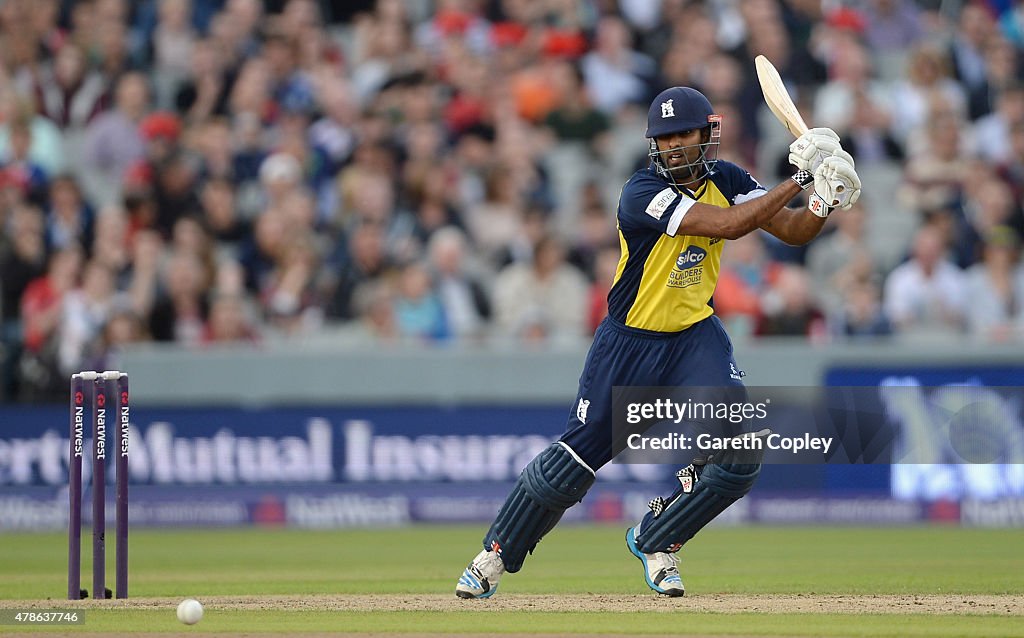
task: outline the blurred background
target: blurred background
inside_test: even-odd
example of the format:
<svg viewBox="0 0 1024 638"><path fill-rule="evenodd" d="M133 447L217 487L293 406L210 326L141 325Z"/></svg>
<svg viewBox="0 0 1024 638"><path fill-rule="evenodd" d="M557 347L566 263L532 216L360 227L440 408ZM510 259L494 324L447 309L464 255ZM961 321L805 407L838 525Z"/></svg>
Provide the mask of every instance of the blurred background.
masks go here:
<svg viewBox="0 0 1024 638"><path fill-rule="evenodd" d="M633 171L646 165L645 114L652 96L671 84L697 86L724 117L720 158L738 163L769 187L788 177L788 134L764 106L752 59L762 53L776 64L809 124L834 127L856 159L865 192L857 208L832 215L822 236L806 247L787 247L761 232L727 244L715 301L750 385L877 385L895 377L909 383L1020 386L1024 377L1024 268L1020 261L1024 175L1024 1L750 0L6 0L0 3L0 529L62 526L67 505L56 492L67 480L67 376L82 369L126 369L133 385L133 517L138 524L274 524L334 526L489 520L520 468L563 429L589 340L601 318L619 254L614 215L619 188ZM994 525L1024 525L1024 457L988 465L771 467L758 489L730 512L735 521L901 523L935 520ZM612 465L575 518L616 521L638 517L664 467ZM948 432L926 405L906 419ZM1013 404L1009 426L1020 428L1020 405Z"/></svg>

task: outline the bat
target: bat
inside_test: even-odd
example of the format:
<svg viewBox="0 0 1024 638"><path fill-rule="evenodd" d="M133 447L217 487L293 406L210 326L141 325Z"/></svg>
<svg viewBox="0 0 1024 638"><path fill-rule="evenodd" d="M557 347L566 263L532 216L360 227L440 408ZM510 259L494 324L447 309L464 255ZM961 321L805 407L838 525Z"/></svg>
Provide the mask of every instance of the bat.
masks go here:
<svg viewBox="0 0 1024 638"><path fill-rule="evenodd" d="M794 137L798 137L807 131L808 127L797 109L778 72L772 63L763 55L758 55L755 59L756 72L766 104L779 121L785 126Z"/></svg>
<svg viewBox="0 0 1024 638"><path fill-rule="evenodd" d="M798 111L775 66L763 55L758 55L755 59L756 72L766 104L775 116L787 129L795 137L800 137L809 128ZM842 192L842 185L836 185L836 192Z"/></svg>

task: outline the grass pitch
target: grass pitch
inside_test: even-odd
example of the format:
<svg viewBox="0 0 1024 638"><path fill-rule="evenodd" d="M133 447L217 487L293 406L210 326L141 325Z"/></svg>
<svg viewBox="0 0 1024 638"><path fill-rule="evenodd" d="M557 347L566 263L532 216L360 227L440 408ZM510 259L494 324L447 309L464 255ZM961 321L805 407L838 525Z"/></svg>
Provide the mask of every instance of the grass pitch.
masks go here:
<svg viewBox="0 0 1024 638"><path fill-rule="evenodd" d="M1024 530L975 530L939 527L879 529L736 528L708 529L685 547L681 569L688 593L684 599L665 599L648 592L638 562L626 551L619 527L560 527L546 537L521 573L504 577L498 594L489 601L460 601L453 596L455 580L478 547L483 528L422 526L407 529L359 531L216 530L134 531L131 538L131 600L74 602L87 613L85 625L42 628L0 624L0 634L45 631L65 634L274 634L542 634L850 636L1024 636ZM0 534L0 609L23 607L66 609L66 536L62 534ZM188 628L175 620L176 603L187 596L203 600L207 612L201 624ZM91 584L88 534L83 542L83 585ZM108 585L113 585L113 548L108 545Z"/></svg>

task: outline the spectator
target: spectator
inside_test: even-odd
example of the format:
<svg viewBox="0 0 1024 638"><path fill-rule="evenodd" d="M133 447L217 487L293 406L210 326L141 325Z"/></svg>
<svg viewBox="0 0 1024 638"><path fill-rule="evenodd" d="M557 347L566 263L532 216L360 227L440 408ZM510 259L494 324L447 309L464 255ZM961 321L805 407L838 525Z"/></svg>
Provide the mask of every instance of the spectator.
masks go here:
<svg viewBox="0 0 1024 638"><path fill-rule="evenodd" d="M399 75L412 65L409 55L412 50L408 25L399 19L387 19L367 18L356 25L353 60L352 87L362 103L367 104L383 88L388 80Z"/></svg>
<svg viewBox="0 0 1024 638"><path fill-rule="evenodd" d="M594 102L584 83L584 78L578 67L564 62L559 69L557 77L561 84L559 88L562 97L557 106L548 113L545 119L546 126L550 128L558 140L565 142L573 141L584 143L600 156L606 152L608 143L608 133L612 126L612 121L605 112L595 107Z"/></svg>
<svg viewBox="0 0 1024 638"><path fill-rule="evenodd" d="M49 177L44 169L31 158L30 151L32 143L30 122L26 119L18 119L9 124L10 142L7 154L2 160L0 167L4 174L4 179L17 185L24 190L28 199L34 202L45 200L45 191L48 187Z"/></svg>
<svg viewBox="0 0 1024 638"><path fill-rule="evenodd" d="M83 368L95 370L109 370L124 369L124 365L120 358L123 347L148 340L148 335L141 319L127 304L115 305L111 315L104 324L99 334L89 346L89 353Z"/></svg>
<svg viewBox="0 0 1024 638"><path fill-rule="evenodd" d="M1020 68L1017 49L1007 40L998 36L992 38L987 42L984 50L985 58L985 80L983 84L975 88L970 95L970 116L975 119L991 112L995 106L995 98L1001 90L1012 85L1020 82Z"/></svg>
<svg viewBox="0 0 1024 638"><path fill-rule="evenodd" d="M544 341L574 339L585 335L587 310L587 282L580 272L565 262L565 248L556 238L544 237L534 248L534 257L530 263L513 263L500 272L495 282L494 293L497 328L501 334L532 340Z"/></svg>
<svg viewBox="0 0 1024 638"><path fill-rule="evenodd" d="M260 205L261 210L284 210L284 203L288 196L300 188L302 181L302 168L300 163L293 154L285 152L277 152L263 159L259 169L259 178L261 190Z"/></svg>
<svg viewBox="0 0 1024 638"><path fill-rule="evenodd" d="M219 43L212 39L196 40L191 46L190 72L180 80L175 88L173 107L184 119L193 122L201 122L212 116L226 116L228 112L228 104L234 82L237 76L223 58Z"/></svg>
<svg viewBox="0 0 1024 638"><path fill-rule="evenodd" d="M47 246L51 249L62 249L76 245L81 248L92 247L94 213L82 198L82 194L75 179L69 175L58 175L51 180L49 191L49 205L46 210Z"/></svg>
<svg viewBox="0 0 1024 638"><path fill-rule="evenodd" d="M68 39L68 34L59 24L61 16L61 8L59 0L37 0L31 4L32 11L31 20L31 28L46 55L55 56Z"/></svg>
<svg viewBox="0 0 1024 638"><path fill-rule="evenodd" d="M594 184L594 188L585 190L582 194L579 203L582 210L576 222L569 252L568 261L590 279L594 278L596 262L599 254L607 247L619 248L619 240L614 220L609 219L609 215L600 195L599 189Z"/></svg>
<svg viewBox="0 0 1024 638"><path fill-rule="evenodd" d="M94 62L108 83L115 83L124 74L132 71L135 65L130 48L131 35L125 21L126 8L124 3L117 0L97 3L97 30L93 36L94 44L91 50L94 57ZM117 8L108 15L104 15L104 6Z"/></svg>
<svg viewBox="0 0 1024 638"><path fill-rule="evenodd" d="M591 285L588 293L589 301L587 321L587 327L589 334L593 334L607 315L608 311L608 295L616 276L620 255L617 247L608 247L599 251L596 257L594 265L594 281Z"/></svg>
<svg viewBox="0 0 1024 638"><path fill-rule="evenodd" d="M882 337L890 335L892 331L891 326L883 311L878 286L870 282L859 282L846 290L843 302L843 309L838 321L838 333L844 336L857 338L872 337Z"/></svg>
<svg viewBox="0 0 1024 638"><path fill-rule="evenodd" d="M865 100L874 108L886 113L889 96L886 86L873 77L870 57L862 45L855 41L842 40L836 43L836 48L829 69L830 79L816 92L813 107L813 121L820 126L828 126L840 131L850 128L853 118L854 108L857 104L856 95L861 100ZM894 121L894 132L898 134L902 123Z"/></svg>
<svg viewBox="0 0 1024 638"><path fill-rule="evenodd" d="M108 100L108 87L102 75L88 66L85 54L75 43L67 42L60 47L52 64L44 67L34 86L34 94L40 114L48 118L61 129L66 141L70 138L77 140L90 122L106 108ZM77 143L74 151L68 151L71 156L77 155Z"/></svg>
<svg viewBox="0 0 1024 638"><path fill-rule="evenodd" d="M326 75L319 81L318 104L322 115L309 127L309 140L314 149L318 149L327 160L333 173L351 158L357 143L355 129L358 111L353 88L346 80Z"/></svg>
<svg viewBox="0 0 1024 638"><path fill-rule="evenodd" d="M149 96L145 77L138 73L127 73L116 84L114 109L103 114L93 120L86 130L81 169L82 182L90 202L100 206L120 201L123 190L123 177L128 168L145 158L145 147L139 124L149 107Z"/></svg>
<svg viewBox="0 0 1024 638"><path fill-rule="evenodd" d="M79 288L68 293L64 299L62 320L58 338L58 362L61 373L65 377L84 368L90 344L100 333L114 309L116 289L113 273L102 262L90 261L84 268Z"/></svg>
<svg viewBox="0 0 1024 638"><path fill-rule="evenodd" d="M1024 48L1024 11L1019 2L1011 2L1011 7L1004 11L999 20L999 27L1003 34L1019 48Z"/></svg>
<svg viewBox="0 0 1024 638"><path fill-rule="evenodd" d="M360 224L349 235L346 254L338 270L331 292L332 296L328 305L328 316L341 319L350 319L356 316L353 297L358 288L373 281L379 281L382 275L390 269L390 261L385 248L385 234L383 228L376 224Z"/></svg>
<svg viewBox="0 0 1024 638"><path fill-rule="evenodd" d="M162 275L162 290L150 315L149 330L156 341L173 342L183 346L195 346L200 344L204 338L205 324L209 314L208 301L205 294L207 285L204 276L202 265L196 256L185 252L177 252L171 255L164 267Z"/></svg>
<svg viewBox="0 0 1024 638"><path fill-rule="evenodd" d="M149 319L157 298L161 263L163 259L164 243L159 234L151 230L141 230L135 234L131 248L132 256L130 271L125 277L128 283L124 285L128 296L130 308L136 317L144 321ZM148 329L141 330L148 340L153 338Z"/></svg>
<svg viewBox="0 0 1024 638"><path fill-rule="evenodd" d="M728 243L724 249L728 256L722 259L722 264L714 298L716 315L728 325L730 334L750 336L754 334L761 311L761 297L768 290L769 281L774 275L777 265L769 260L762 238L755 232Z"/></svg>
<svg viewBox="0 0 1024 638"><path fill-rule="evenodd" d="M428 249L430 267L435 276L437 293L449 332L457 338L470 338L482 336L486 323L491 319L491 304L487 292L479 280L468 273L465 262L468 247L463 232L448 226L439 230L431 237Z"/></svg>
<svg viewBox="0 0 1024 638"><path fill-rule="evenodd" d="M66 140L52 121L36 113L30 101L12 91L0 92L0 140L0 157L8 157L11 152L11 123L28 123L30 144L27 156L30 161L38 165L46 174L53 175L62 172L67 165L65 153Z"/></svg>
<svg viewBox="0 0 1024 638"><path fill-rule="evenodd" d="M841 309L843 301L843 292L837 285L837 276L841 276L857 254L864 250L866 240L865 225L867 216L861 205L857 204L853 208L838 215L830 217L830 223L834 224L835 232L820 238L809 247L807 254L807 269L811 280L814 298L820 302L823 309L827 314L833 314Z"/></svg>
<svg viewBox="0 0 1024 638"><path fill-rule="evenodd" d="M614 115L625 105L643 102L650 92L650 84L656 71L655 62L648 57L630 48L628 28L619 17L605 16L598 22L594 49L583 57L581 64L588 92L597 108L610 115Z"/></svg>
<svg viewBox="0 0 1024 638"><path fill-rule="evenodd" d="M203 182L212 179L218 179L227 180L229 184L236 179L232 133L229 121L222 117L211 117L201 124L197 124L188 129L196 133L196 138L193 143L193 149L198 153L199 169L199 179Z"/></svg>
<svg viewBox="0 0 1024 638"><path fill-rule="evenodd" d="M896 170L895 163L904 160L905 153L902 143L892 134L893 120L888 109L872 99L864 89L855 89L852 94L852 107L849 121L846 128L839 131L845 148L854 156L860 166L867 164L881 164L888 170Z"/></svg>
<svg viewBox="0 0 1024 638"><path fill-rule="evenodd" d="M915 44L923 34L919 8L910 0L870 0L865 7L865 17L867 24L865 39L872 50L879 54L898 53Z"/></svg>
<svg viewBox="0 0 1024 638"><path fill-rule="evenodd" d="M950 104L939 99L932 103L928 121L919 135L912 136L908 143L909 151L903 185L899 194L905 205L917 211L944 206L959 199L969 167L969 157L963 138L964 122Z"/></svg>
<svg viewBox="0 0 1024 638"><path fill-rule="evenodd" d="M394 295L390 287L384 283L374 282L361 287L355 295L354 304L358 320L352 333L352 343L359 344L366 344L395 343L401 340L394 304Z"/></svg>
<svg viewBox="0 0 1024 638"><path fill-rule="evenodd" d="M897 124L896 135L903 138L928 122L930 118L930 111L934 102L940 101L954 112L963 116L967 115L967 97L962 87L951 78L944 52L933 43L920 43L911 50L907 63L906 79L896 83L891 100L893 121Z"/></svg>
<svg viewBox="0 0 1024 638"><path fill-rule="evenodd" d="M21 297L20 306L24 338L23 342L27 352L40 356L51 343L60 325L63 298L65 294L74 289L82 263L82 250L75 245L52 254L45 275L32 280L26 287Z"/></svg>
<svg viewBox="0 0 1024 638"><path fill-rule="evenodd" d="M158 21L152 35L150 57L152 62L155 102L159 108L171 108L173 91L188 77L193 49L197 36L191 22L192 5L191 0L158 0Z"/></svg>
<svg viewBox="0 0 1024 638"><path fill-rule="evenodd" d="M969 2L964 5L959 16L955 33L950 46L950 51L953 62L954 75L962 84L969 94L973 94L984 86L986 79L984 52L985 46L991 39L995 31L995 24L987 8L980 3ZM974 119L981 115L972 110L970 117Z"/></svg>
<svg viewBox="0 0 1024 638"><path fill-rule="evenodd" d="M930 226L925 226L915 235L911 259L893 270L886 279L884 291L885 312L892 323L894 330L901 333L940 334L959 333L964 325L968 289L961 270L945 258L946 247L938 230Z"/></svg>
<svg viewBox="0 0 1024 638"><path fill-rule="evenodd" d="M1014 84L1003 88L995 99L995 110L977 120L973 126L973 135L979 157L987 162L998 165L1008 162L1012 156L1011 131L1015 126L1024 122L1024 85Z"/></svg>
<svg viewBox="0 0 1024 638"><path fill-rule="evenodd" d="M812 298L809 278L803 269L792 265L786 265L779 268L769 288L764 295L761 303L762 313L757 325L756 334L762 336L790 336L821 337L825 331L824 315L817 307Z"/></svg>
<svg viewBox="0 0 1024 638"><path fill-rule="evenodd" d="M447 318L444 313L444 309L427 267L422 263L415 262L407 265L399 273L397 285L397 293L394 304L395 317L400 335L414 341L433 341L446 339L450 334Z"/></svg>
<svg viewBox="0 0 1024 638"><path fill-rule="evenodd" d="M1007 161L999 167L999 174L1012 188L1014 196L1017 201L1024 199L1024 122L1020 122L1012 126L1009 135L1010 152Z"/></svg>
<svg viewBox="0 0 1024 638"><path fill-rule="evenodd" d="M249 317L245 301L240 295L234 295L221 294L215 296L210 306L209 317L203 329L202 342L206 344L221 343L253 342L258 340L258 333Z"/></svg>
<svg viewBox="0 0 1024 638"><path fill-rule="evenodd" d="M19 381L16 394L24 401L45 400L58 397L65 391L64 377L59 369L57 354L65 296L76 287L82 263L82 250L73 245L51 255L46 274L30 282L22 296L20 306L24 349L18 363Z"/></svg>
<svg viewBox="0 0 1024 638"><path fill-rule="evenodd" d="M323 303L319 296L317 272L319 265L319 256L311 231L300 226L292 226L272 270L269 274L260 293L264 310L270 324L287 334L309 333L319 328L322 322L322 311Z"/></svg>
<svg viewBox="0 0 1024 638"><path fill-rule="evenodd" d="M42 214L36 209L26 205L21 205L14 209L4 234L0 236L0 377L4 387L0 387L0 396L13 397L18 393L16 366L22 350L23 330L19 303L26 289L33 280L43 274L46 266L46 254Z"/></svg>
<svg viewBox="0 0 1024 638"><path fill-rule="evenodd" d="M1022 216L1019 202L1014 201L1011 189L1001 180L988 174L983 167L979 177L970 180L969 185L964 194L963 208L966 227L958 228L957 240L966 244L960 248L971 256L964 263L973 263L981 257L980 246L984 238L989 236L994 229L1000 226L1008 226L1018 229L1024 227L1024 220Z"/></svg>
<svg viewBox="0 0 1024 638"><path fill-rule="evenodd" d="M240 217L235 202L235 192L229 180L216 178L206 181L200 192L200 207L203 213L203 223L222 250L237 257L240 252L242 244L249 236L251 230L248 222Z"/></svg>
<svg viewBox="0 0 1024 638"><path fill-rule="evenodd" d="M112 205L100 210L96 220L94 239L90 251L92 260L101 264L107 268L113 276L117 277L128 270L131 260L128 239L128 222L125 210L118 206Z"/></svg>
<svg viewBox="0 0 1024 638"><path fill-rule="evenodd" d="M467 212L467 223L475 245L479 248L492 265L497 265L503 254L523 232L523 202L510 170L507 166L496 166L486 174L486 191L484 201L470 208Z"/></svg>
<svg viewBox="0 0 1024 638"><path fill-rule="evenodd" d="M982 261L969 268L966 274L966 294L970 302L967 306L967 325L970 333L987 340L1004 341L1018 335L1024 326L1024 271L1019 262L1019 236L1013 229L1005 226L991 228L985 237Z"/></svg>

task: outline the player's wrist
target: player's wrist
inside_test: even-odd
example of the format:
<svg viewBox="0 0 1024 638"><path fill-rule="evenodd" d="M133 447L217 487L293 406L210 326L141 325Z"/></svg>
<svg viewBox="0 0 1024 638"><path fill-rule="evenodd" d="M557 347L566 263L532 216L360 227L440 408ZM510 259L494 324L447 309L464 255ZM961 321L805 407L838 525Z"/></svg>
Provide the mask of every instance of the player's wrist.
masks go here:
<svg viewBox="0 0 1024 638"><path fill-rule="evenodd" d="M828 203L819 195L815 192L812 191L808 199L807 209L813 214L822 218L827 218L834 209L834 207L828 205Z"/></svg>
<svg viewBox="0 0 1024 638"><path fill-rule="evenodd" d="M801 189L805 190L814 184L814 176L809 170L799 170L790 177Z"/></svg>

